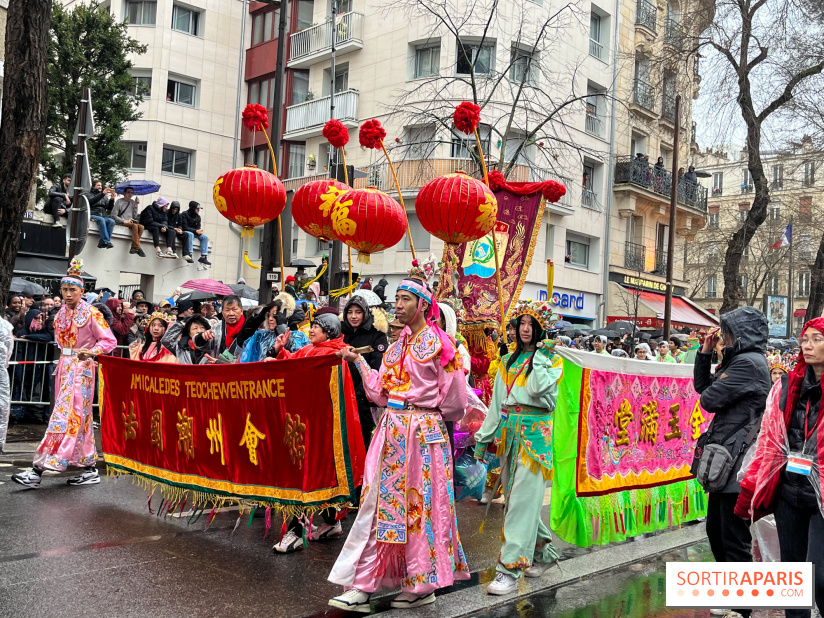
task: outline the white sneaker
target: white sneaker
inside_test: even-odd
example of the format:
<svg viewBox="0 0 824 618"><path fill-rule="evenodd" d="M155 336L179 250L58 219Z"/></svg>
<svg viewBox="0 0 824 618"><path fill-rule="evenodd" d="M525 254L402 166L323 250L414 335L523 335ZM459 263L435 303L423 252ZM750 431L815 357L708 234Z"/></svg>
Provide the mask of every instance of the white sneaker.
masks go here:
<svg viewBox="0 0 824 618"><path fill-rule="evenodd" d="M533 564L524 571L525 577L534 578L539 578L551 567L553 563L537 562L533 562Z"/></svg>
<svg viewBox="0 0 824 618"><path fill-rule="evenodd" d="M303 548L303 540L293 530L288 530L280 542L273 546L273 550L278 553L290 553L304 549Z"/></svg>
<svg viewBox="0 0 824 618"><path fill-rule="evenodd" d="M416 595L412 593L403 592L394 599L391 603L391 607L403 609L414 608L434 603L436 600L434 592L430 593L427 595Z"/></svg>
<svg viewBox="0 0 824 618"><path fill-rule="evenodd" d="M724 616L732 610L729 609L710 609L710 614L713 615L720 616Z"/></svg>
<svg viewBox="0 0 824 618"><path fill-rule="evenodd" d="M321 525L312 527L311 540L315 541L331 539L342 535L343 533L341 522L337 521L334 525L323 523Z"/></svg>
<svg viewBox="0 0 824 618"><path fill-rule="evenodd" d="M479 503L483 505L487 504L490 500L492 496L492 491L488 488L486 488L483 493L482 497L480 498Z"/></svg>
<svg viewBox="0 0 824 618"><path fill-rule="evenodd" d="M74 486L97 484L100 483L100 478L98 470L94 468L84 470L79 476L68 479L67 484Z"/></svg>
<svg viewBox="0 0 824 618"><path fill-rule="evenodd" d="M350 611L364 613L370 613L371 609L369 601L371 594L353 588L334 598L329 600L328 604L333 607Z"/></svg>
<svg viewBox="0 0 824 618"><path fill-rule="evenodd" d="M497 573L495 578L491 584L487 588L487 593L493 595L505 595L517 590L517 579L508 574L502 573Z"/></svg>
<svg viewBox="0 0 824 618"><path fill-rule="evenodd" d="M29 488L37 488L40 486L41 476L34 471L33 468L29 468L21 473L15 474L10 479L16 483L26 486Z"/></svg>

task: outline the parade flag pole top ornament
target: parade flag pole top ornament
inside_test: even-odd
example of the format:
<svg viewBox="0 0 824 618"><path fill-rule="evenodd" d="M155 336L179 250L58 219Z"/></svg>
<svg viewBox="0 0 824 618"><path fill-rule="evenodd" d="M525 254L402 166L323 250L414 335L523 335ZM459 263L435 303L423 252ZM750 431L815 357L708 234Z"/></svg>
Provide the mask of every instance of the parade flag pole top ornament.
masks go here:
<svg viewBox="0 0 824 618"><path fill-rule="evenodd" d="M479 106L471 102L465 101L457 105L452 117L456 128L464 134L474 134L485 183L490 188L490 182L480 138L477 127L481 119ZM491 231L496 270L496 280L500 305L501 321L501 334L505 333L505 310L500 272L500 262L497 239L493 221ZM497 215L497 201L494 213Z"/></svg>
<svg viewBox="0 0 824 618"><path fill-rule="evenodd" d="M417 260L416 253L407 218L401 189L395 169L384 143L387 134L385 130L377 119L373 119L367 121L362 124L359 130L359 141L362 147L370 149L382 150L386 158L395 183L399 198L400 204L406 224L406 230L412 254L413 261Z"/></svg>
<svg viewBox="0 0 824 618"><path fill-rule="evenodd" d="M326 123L322 132L323 136L327 139L331 146L340 150L342 158L345 184L349 185L348 173L345 156L345 147L348 143L349 139L349 135L348 128L339 121L333 118ZM348 286L352 287L352 261L351 248L347 244L348 254Z"/></svg>

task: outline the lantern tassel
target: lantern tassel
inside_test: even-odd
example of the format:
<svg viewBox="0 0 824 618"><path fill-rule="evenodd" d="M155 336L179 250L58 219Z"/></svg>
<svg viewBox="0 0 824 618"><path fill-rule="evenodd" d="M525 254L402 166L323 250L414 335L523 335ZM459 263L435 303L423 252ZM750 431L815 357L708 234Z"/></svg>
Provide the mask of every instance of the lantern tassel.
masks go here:
<svg viewBox="0 0 824 618"><path fill-rule="evenodd" d="M357 287L361 280L360 276L354 282L351 286L348 287L330 291L330 297L335 299L348 294L352 292Z"/></svg>
<svg viewBox="0 0 824 618"><path fill-rule="evenodd" d="M357 259L359 263L369 264L371 263L371 259L370 254L361 252L359 252L358 255Z"/></svg>
<svg viewBox="0 0 824 618"><path fill-rule="evenodd" d="M250 240L254 237L254 228L252 227L244 226L241 233L241 238L245 238L245 244L243 256L246 264L253 269L260 269L261 267L251 262L248 253Z"/></svg>

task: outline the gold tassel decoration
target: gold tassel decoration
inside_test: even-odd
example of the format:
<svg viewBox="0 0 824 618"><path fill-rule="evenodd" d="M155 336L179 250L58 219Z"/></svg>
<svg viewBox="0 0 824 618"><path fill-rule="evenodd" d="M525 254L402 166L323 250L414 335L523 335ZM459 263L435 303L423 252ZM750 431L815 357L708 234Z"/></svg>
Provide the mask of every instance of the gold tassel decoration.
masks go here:
<svg viewBox="0 0 824 618"><path fill-rule="evenodd" d="M371 258L370 254L361 252L358 252L357 260L359 263L370 264L371 262Z"/></svg>

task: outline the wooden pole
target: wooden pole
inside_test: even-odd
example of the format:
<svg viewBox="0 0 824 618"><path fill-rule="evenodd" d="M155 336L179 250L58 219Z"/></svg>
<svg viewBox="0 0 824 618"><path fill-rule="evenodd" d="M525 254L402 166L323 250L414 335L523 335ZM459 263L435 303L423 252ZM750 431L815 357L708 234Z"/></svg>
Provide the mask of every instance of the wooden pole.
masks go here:
<svg viewBox="0 0 824 618"><path fill-rule="evenodd" d="M352 285L352 256L351 247L347 244L348 260L348 286L351 287ZM345 152L344 148L340 148L343 164L345 184L349 187L348 171L345 156Z"/></svg>
<svg viewBox="0 0 824 618"><path fill-rule="evenodd" d="M380 145L385 155L397 189L399 197L399 201L405 216L407 224L407 234L413 258L413 261L417 259L408 219L406 212L401 189L396 172L383 142L381 139Z"/></svg>
<svg viewBox="0 0 824 618"><path fill-rule="evenodd" d="M672 173L669 220L667 262L666 269L666 291L663 336L663 341L669 342L671 326L673 283L674 252L678 181L678 163L680 128L680 116L681 96L676 94L675 105L675 128L673 150Z"/></svg>

